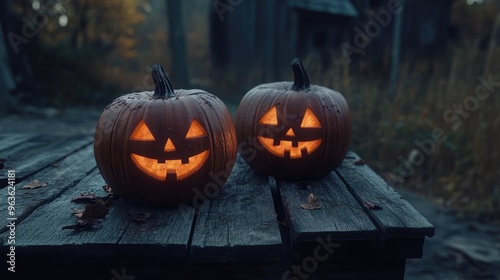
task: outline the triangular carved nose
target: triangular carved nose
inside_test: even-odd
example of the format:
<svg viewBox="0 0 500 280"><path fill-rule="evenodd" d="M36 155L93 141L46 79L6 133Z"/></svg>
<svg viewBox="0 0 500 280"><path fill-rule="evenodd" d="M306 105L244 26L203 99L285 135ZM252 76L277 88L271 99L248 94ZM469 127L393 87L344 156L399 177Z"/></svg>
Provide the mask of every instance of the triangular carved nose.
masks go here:
<svg viewBox="0 0 500 280"><path fill-rule="evenodd" d="M170 139L171 138L168 138L164 148L165 153L166 152L171 152L176 151L176 149L173 143Z"/></svg>
<svg viewBox="0 0 500 280"><path fill-rule="evenodd" d="M288 136L295 137L295 135L291 127L286 133L285 135Z"/></svg>

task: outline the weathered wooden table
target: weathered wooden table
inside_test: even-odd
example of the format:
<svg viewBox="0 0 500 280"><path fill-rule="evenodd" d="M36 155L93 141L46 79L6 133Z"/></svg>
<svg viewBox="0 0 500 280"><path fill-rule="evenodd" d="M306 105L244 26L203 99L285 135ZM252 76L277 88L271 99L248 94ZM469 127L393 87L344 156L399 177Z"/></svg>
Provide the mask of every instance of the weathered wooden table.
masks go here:
<svg viewBox="0 0 500 280"><path fill-rule="evenodd" d="M63 226L75 224L74 209L84 209L84 204L72 202L72 198L88 192L104 197L103 182L94 162L92 140L84 136L65 137L25 134L2 134L0 138L0 158L4 160L0 178L0 203L2 251L2 262L9 261L14 244L15 273L7 271L9 264L4 269L8 277L16 276L22 279L129 279L173 279L403 279L406 258L421 258L424 239L434 234L434 227L366 165L354 163L360 158L351 152L338 169L322 179L300 182L277 181L256 174L239 158L228 181L216 196L199 207L184 207L173 209L155 209L130 204L119 199L109 208L109 212L96 228L86 231L61 230ZM300 208L313 192L322 208L315 210L307 210ZM144 222L131 221L129 214L135 212L151 214ZM8 187L9 170L15 170L15 195ZM21 188L35 179L47 184L43 187L28 189ZM8 209L8 197L15 197L15 207ZM380 206L370 209L365 202Z"/></svg>

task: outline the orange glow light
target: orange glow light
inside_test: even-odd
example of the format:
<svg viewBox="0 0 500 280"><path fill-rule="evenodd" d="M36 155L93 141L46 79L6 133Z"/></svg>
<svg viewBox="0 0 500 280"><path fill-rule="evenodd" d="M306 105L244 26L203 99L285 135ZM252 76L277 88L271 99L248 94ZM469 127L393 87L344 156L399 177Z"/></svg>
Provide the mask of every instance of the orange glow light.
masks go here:
<svg viewBox="0 0 500 280"><path fill-rule="evenodd" d="M167 177L167 172L170 173L174 172L177 176L177 180L182 180L187 177L191 175L201 168L209 156L209 150L207 150L189 158L189 162L184 164L182 162L180 159L176 160L166 160L165 163L159 163L157 159L153 159L145 157L132 153L131 156L132 160L140 170L157 180L165 181Z"/></svg>
<svg viewBox="0 0 500 280"><path fill-rule="evenodd" d="M321 143L321 139L314 140L310 141L299 141L297 147L292 147L292 141L281 140L279 145L274 146L273 144L274 140L270 138L266 138L258 135L259 142L271 153L277 156L281 157L285 157L285 153L288 152L290 153L290 158L293 159L302 157L302 150L306 148L307 154L311 153L319 147Z"/></svg>

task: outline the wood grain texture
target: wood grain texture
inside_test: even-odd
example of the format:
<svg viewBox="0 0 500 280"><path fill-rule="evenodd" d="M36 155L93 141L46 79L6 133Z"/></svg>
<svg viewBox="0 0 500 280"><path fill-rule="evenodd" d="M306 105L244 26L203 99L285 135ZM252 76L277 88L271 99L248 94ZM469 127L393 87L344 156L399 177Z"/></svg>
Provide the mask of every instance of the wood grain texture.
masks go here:
<svg viewBox="0 0 500 280"><path fill-rule="evenodd" d="M103 196L105 193L102 188L105 183L96 169L73 187L49 203L42 206L37 209L16 227L16 244L18 247L33 246L50 246L81 245L90 243L107 244L116 244L128 224L119 223L116 217L120 215L125 215L128 213L117 213L116 209L112 209L101 224L99 229L82 232L75 232L71 230L62 230L63 226L75 224L76 218L73 214L73 209L84 209L84 204L71 202L71 199L80 196L81 193L88 192Z"/></svg>
<svg viewBox="0 0 500 280"><path fill-rule="evenodd" d="M95 229L88 231L77 232L70 230L62 230L63 226L74 224L77 220L72 213L74 209L84 209L84 204L71 202L71 198L78 197L81 193L90 192L100 196L106 195L102 188L105 183L98 171L94 170L91 174L87 176L74 187L64 192L61 196L37 209L16 227L16 246L22 248L31 247L35 253L38 248L46 248L62 254L74 252L78 247L78 251L92 249L86 254L94 254L98 252L102 254L132 253L139 254L143 249L149 254L176 257L184 257L186 252L194 215L194 211L180 211L171 209L151 208L145 208L120 200L110 207L109 213ZM144 223L140 224L130 220L128 216L133 211L150 211L151 215Z"/></svg>
<svg viewBox="0 0 500 280"><path fill-rule="evenodd" d="M40 189L16 189L16 251L26 273L33 277L50 268L54 262L64 267L63 271L72 279L82 263L102 271L111 278L110 271L124 266L136 276L161 274L170 277L188 279L218 277L223 270L228 278L249 279L292 279L301 277L290 272L283 277L294 266L301 266L305 260L311 257L322 243L317 238L339 244L309 277L321 279L403 279L406 258L420 258L425 237L434 234L434 227L366 165L354 165L359 157L351 152L337 170L320 179L296 182L278 180L272 186L267 177L256 174L239 156L229 179L214 197L199 207L185 205L173 208L153 208L131 204L121 199L111 206L108 214L96 229L80 232L62 230L62 226L74 224L76 220L72 209L83 209L85 205L70 201L85 191L101 196L106 195L102 188L105 183L95 166L91 145L88 141L77 145L71 144L64 150L61 144L50 144L51 137L28 140L8 150L35 152L34 143L52 145L50 149L42 148L46 158L53 150L67 151L58 161L55 157L39 171L28 177L17 186L34 179L49 183ZM283 239L277 222L276 209L283 210L290 229L292 251L283 250L288 235ZM319 210L305 210L299 206L306 202L310 192L316 195L321 206ZM151 214L144 223L131 221L129 217L132 211ZM7 248L5 226L0 229L0 252L5 255ZM362 207L364 200L382 206L381 210L369 210ZM217 192L212 186L204 191L205 197ZM8 212L4 203L0 208L2 215ZM6 192L0 192L0 199L6 201ZM276 189L273 200L272 187ZM62 276L59 272L54 277Z"/></svg>
<svg viewBox="0 0 500 280"><path fill-rule="evenodd" d="M191 248L192 260L196 262L221 262L244 261L266 261L277 260L280 256L281 238L278 226L270 188L267 177L258 175L238 156L236 164L228 180L215 198L204 203L199 211L194 230Z"/></svg>
<svg viewBox="0 0 500 280"><path fill-rule="evenodd" d="M93 156L93 149L91 144L88 145L74 153L27 178L24 182L20 183L16 186L16 193L15 217L17 217L17 222L21 221L34 211L39 206L52 200L69 188L73 186L84 177L96 168ZM23 185L35 179L48 185L35 189L22 189ZM6 221L8 212L8 203L2 203L0 206L0 218ZM0 192L0 201L7 201L7 190ZM6 231L6 224L0 226L0 232Z"/></svg>
<svg viewBox="0 0 500 280"><path fill-rule="evenodd" d="M93 141L84 135L78 135L69 137L54 135L41 135L12 148L4 151L0 151L0 158L7 159L4 163L4 169L12 169L16 170L16 182L19 182L27 177L74 152ZM7 173L0 173L0 188L6 186L7 180Z"/></svg>
<svg viewBox="0 0 500 280"><path fill-rule="evenodd" d="M28 133L4 133L0 134L0 151L2 151L16 146L26 141L27 141L36 136L36 134Z"/></svg>
<svg viewBox="0 0 500 280"><path fill-rule="evenodd" d="M142 252L146 255L151 254L164 257L174 257L185 256L187 251L195 215L195 209L159 208L155 208L132 205L121 200L113 207L120 208L124 208L129 214L133 211L143 213L149 213L152 215L143 223L135 221L131 221L127 227L119 242L120 248L124 248L124 252L132 251L136 253Z"/></svg>
<svg viewBox="0 0 500 280"><path fill-rule="evenodd" d="M377 230L362 208L352 196L343 183L333 171L328 175L319 179L299 182L276 180L289 224L292 230L292 236L296 242L314 242L318 237L323 238L331 238L335 240L376 239L378 236ZM322 207L316 210L306 210L301 208L301 204L305 204L310 193L315 195Z"/></svg>
<svg viewBox="0 0 500 280"><path fill-rule="evenodd" d="M367 213L380 230L384 237L392 237L415 238L434 235L434 226L405 200L399 194L371 169L366 165L357 165L354 163L361 158L354 153L350 152L340 167L336 171L346 184L349 190L361 205L365 202L379 205L383 209L375 210L371 210L365 209Z"/></svg>

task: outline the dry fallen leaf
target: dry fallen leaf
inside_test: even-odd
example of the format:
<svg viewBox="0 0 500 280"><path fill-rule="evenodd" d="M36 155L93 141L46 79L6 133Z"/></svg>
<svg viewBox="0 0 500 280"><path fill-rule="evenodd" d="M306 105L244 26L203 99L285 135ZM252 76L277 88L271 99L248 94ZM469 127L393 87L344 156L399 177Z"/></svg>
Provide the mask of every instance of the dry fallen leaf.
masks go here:
<svg viewBox="0 0 500 280"><path fill-rule="evenodd" d="M312 193L310 193L305 204L301 204L300 206L304 209L309 210L313 210L320 209L321 207L321 206L318 202L318 198Z"/></svg>
<svg viewBox="0 0 500 280"><path fill-rule="evenodd" d="M113 192L112 188L107 185L103 185L102 187L104 191L108 194L113 194Z"/></svg>
<svg viewBox="0 0 500 280"><path fill-rule="evenodd" d="M150 217L151 213L149 212L143 212L131 211L128 215L129 220L137 222L143 223Z"/></svg>
<svg viewBox="0 0 500 280"><path fill-rule="evenodd" d="M83 213L80 219L85 220L93 218L98 219L104 219L107 214L108 214L109 210L110 209L105 206L105 202L101 199L98 199L95 204L87 204Z"/></svg>
<svg viewBox="0 0 500 280"><path fill-rule="evenodd" d="M69 229L76 230L74 231L79 231L90 230L94 228L98 225L99 221L100 220L94 219L89 219L87 220L78 220L76 224L62 227L62 230Z"/></svg>
<svg viewBox="0 0 500 280"><path fill-rule="evenodd" d="M307 201L307 203L313 205L318 204L317 202L318 200L316 196L312 193L308 196Z"/></svg>
<svg viewBox="0 0 500 280"><path fill-rule="evenodd" d="M355 161L354 164L360 166L364 165L367 163L362 159L358 159L360 160Z"/></svg>
<svg viewBox="0 0 500 280"><path fill-rule="evenodd" d="M47 184L47 183L39 181L38 179L35 179L21 187L21 189L35 189L46 186Z"/></svg>
<svg viewBox="0 0 500 280"><path fill-rule="evenodd" d="M73 214L79 219L81 219L82 215L83 217L84 211L85 210L78 209L73 209Z"/></svg>
<svg viewBox="0 0 500 280"><path fill-rule="evenodd" d="M90 192L84 192L78 197L71 199L71 202L75 202L86 203L84 210L79 209L77 210L73 209L73 213L78 219L76 224L68 226L65 226L61 229L71 229L76 231L89 230L95 228L102 219L104 219L109 212L109 208L114 204L115 198L113 194L111 193L103 197L100 197ZM106 186L102 188L107 192L105 188Z"/></svg>
<svg viewBox="0 0 500 280"><path fill-rule="evenodd" d="M370 210L379 210L383 208L379 205L375 204L365 201L363 204L365 208L369 209Z"/></svg>
<svg viewBox="0 0 500 280"><path fill-rule="evenodd" d="M79 197L72 198L71 201L71 202L88 203L95 203L98 198L95 194L85 192L87 193L81 193Z"/></svg>
<svg viewBox="0 0 500 280"><path fill-rule="evenodd" d="M101 198L104 202L105 203L105 207L109 208L114 204L116 199L115 198L114 196L110 194L111 195L109 195L105 197Z"/></svg>

